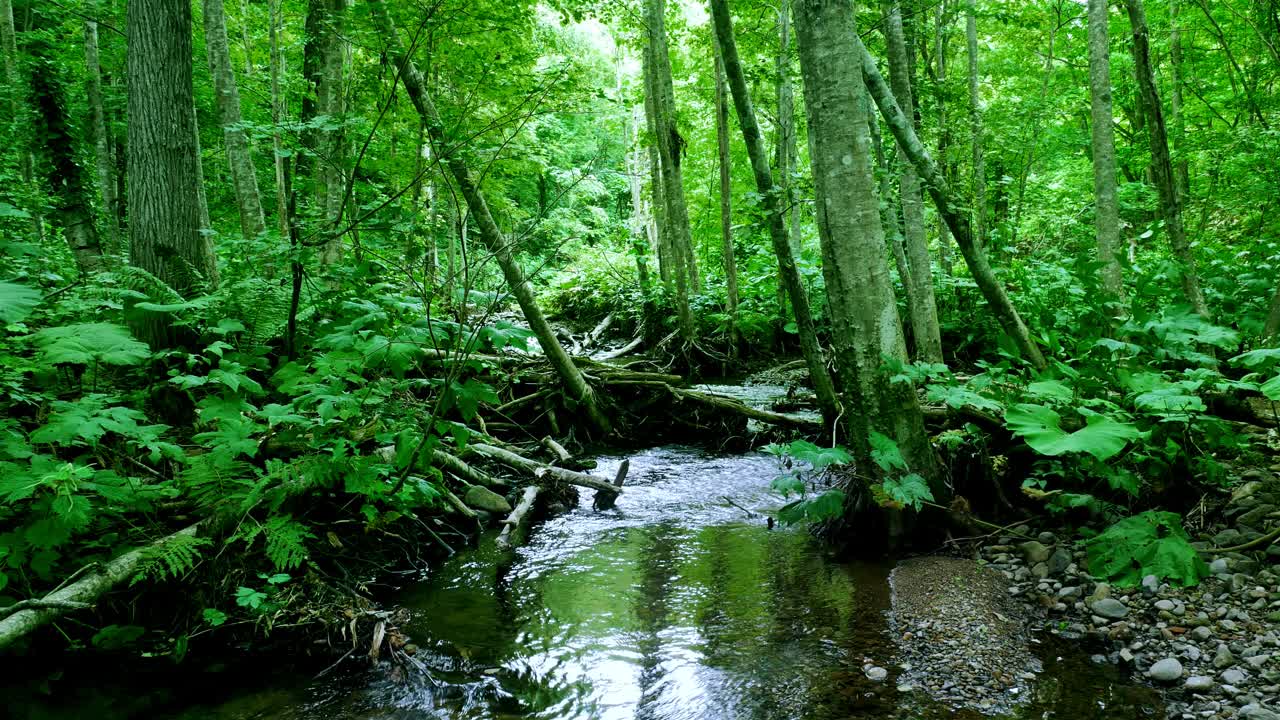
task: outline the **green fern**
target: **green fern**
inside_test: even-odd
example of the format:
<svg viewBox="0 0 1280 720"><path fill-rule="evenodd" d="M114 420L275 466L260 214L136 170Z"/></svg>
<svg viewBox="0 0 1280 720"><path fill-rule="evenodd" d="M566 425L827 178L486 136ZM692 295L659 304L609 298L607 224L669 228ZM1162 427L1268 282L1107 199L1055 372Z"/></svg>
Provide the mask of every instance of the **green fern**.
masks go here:
<svg viewBox="0 0 1280 720"><path fill-rule="evenodd" d="M305 544L306 540L315 537L305 525L288 515L275 515L269 518L263 529L266 539L266 553L269 560L280 570L288 570L298 567L310 556Z"/></svg>
<svg viewBox="0 0 1280 720"><path fill-rule="evenodd" d="M130 583L135 584L146 579L162 580L181 577L194 568L201 557L201 549L213 543L207 538L190 535L178 535L165 542L146 548L143 553L143 564Z"/></svg>
<svg viewBox="0 0 1280 720"><path fill-rule="evenodd" d="M185 298L175 289L157 276L141 267L131 265L127 265L118 269L111 275L129 294L138 299L144 299L154 302L169 304L176 304L184 302Z"/></svg>
<svg viewBox="0 0 1280 720"><path fill-rule="evenodd" d="M95 363L121 366L136 365L146 360L151 354L147 345L134 339L126 328L112 323L88 323L49 328L34 334L33 339L41 354L41 360L50 364L72 364L89 365Z"/></svg>

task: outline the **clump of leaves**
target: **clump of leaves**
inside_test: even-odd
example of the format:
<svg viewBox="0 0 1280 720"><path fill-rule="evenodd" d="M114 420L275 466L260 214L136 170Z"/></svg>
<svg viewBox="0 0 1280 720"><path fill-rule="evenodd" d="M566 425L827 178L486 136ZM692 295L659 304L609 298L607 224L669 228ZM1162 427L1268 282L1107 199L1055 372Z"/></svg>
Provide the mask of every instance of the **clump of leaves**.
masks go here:
<svg viewBox="0 0 1280 720"><path fill-rule="evenodd" d="M1122 587L1137 586L1145 575L1153 575L1185 587L1194 585L1209 574L1208 566L1191 545L1180 518L1175 512L1147 511L1118 521L1086 543L1090 568L1094 575Z"/></svg>
<svg viewBox="0 0 1280 720"><path fill-rule="evenodd" d="M765 452L780 457L783 472L772 481L772 488L786 498L795 493L800 498L781 507L777 514L778 521L785 525L807 522L821 522L836 518L842 513L846 493L836 488L830 488L820 492L810 492L810 487L821 473L831 467L846 464L851 461L851 455L840 447L824 448L807 441L799 440L785 445L771 444L761 449Z"/></svg>

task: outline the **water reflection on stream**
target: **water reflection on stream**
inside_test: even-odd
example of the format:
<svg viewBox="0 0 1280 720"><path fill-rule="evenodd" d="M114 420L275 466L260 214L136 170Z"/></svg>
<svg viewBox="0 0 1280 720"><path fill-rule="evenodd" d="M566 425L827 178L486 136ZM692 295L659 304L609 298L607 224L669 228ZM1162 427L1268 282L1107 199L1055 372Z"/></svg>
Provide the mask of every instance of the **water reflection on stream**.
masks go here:
<svg viewBox="0 0 1280 720"><path fill-rule="evenodd" d="M262 676L258 687L229 687L215 679L199 694L167 687L168 696L131 713L123 699L86 701L79 712L42 712L38 707L15 717L182 718L189 720L389 720L533 718L675 720L972 717L918 704L908 710L891 683L874 684L861 673L864 660L894 668L884 614L889 605L885 566L833 563L803 530L766 528L763 517L746 514L774 509L779 501L768 489L776 470L773 459L762 455L712 456L691 448L663 447L632 454L627 488L614 511L595 513L587 496L578 508L539 526L525 546L503 557L489 540L454 557L396 599L415 612L409 630L426 671L392 680L383 669L359 669L319 679ZM1046 681L1021 718L1142 718L1153 712L1149 693L1120 683L1075 652L1062 661L1046 656ZM605 457L597 473L611 477L622 457Z"/></svg>

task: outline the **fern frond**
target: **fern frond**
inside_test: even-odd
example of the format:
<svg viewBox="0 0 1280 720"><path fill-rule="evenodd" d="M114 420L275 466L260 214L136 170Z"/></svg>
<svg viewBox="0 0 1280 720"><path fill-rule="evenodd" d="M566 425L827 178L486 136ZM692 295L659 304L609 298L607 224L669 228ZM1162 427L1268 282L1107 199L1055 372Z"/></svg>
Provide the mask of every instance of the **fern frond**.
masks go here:
<svg viewBox="0 0 1280 720"><path fill-rule="evenodd" d="M272 515L263 528L266 539L266 553L269 560L280 570L288 570L298 567L310 556L305 544L305 540L316 537L309 531L307 526L288 515Z"/></svg>
<svg viewBox="0 0 1280 720"><path fill-rule="evenodd" d="M179 534L165 542L148 548L144 552L144 562L131 581L131 585L149 578L160 580L180 577L195 567L201 556L201 549L213 543L207 538Z"/></svg>

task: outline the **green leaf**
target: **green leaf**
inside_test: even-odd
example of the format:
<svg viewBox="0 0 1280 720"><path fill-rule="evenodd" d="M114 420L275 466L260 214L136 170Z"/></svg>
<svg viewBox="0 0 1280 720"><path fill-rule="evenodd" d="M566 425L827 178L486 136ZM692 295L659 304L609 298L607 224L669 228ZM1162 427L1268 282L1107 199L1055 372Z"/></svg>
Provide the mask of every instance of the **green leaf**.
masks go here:
<svg viewBox="0 0 1280 720"><path fill-rule="evenodd" d="M796 460L807 463L815 470L821 470L834 465L848 464L852 459L848 452L839 447L825 448L804 440L797 440L785 446L785 453Z"/></svg>
<svg viewBox="0 0 1280 720"><path fill-rule="evenodd" d="M778 520L785 525L796 524L802 522L822 522L841 516L845 499L845 493L837 489L832 489L811 498L794 502L784 506L778 511Z"/></svg>
<svg viewBox="0 0 1280 720"><path fill-rule="evenodd" d="M1117 421L1108 416L1081 408L1079 412L1086 417L1087 426L1069 434L1060 428L1060 415L1050 409L1041 405L1019 404L1005 412L1006 425L1040 454L1052 456L1075 452L1086 452L1102 462L1116 455L1132 440L1139 438L1142 434L1135 425Z"/></svg>
<svg viewBox="0 0 1280 720"><path fill-rule="evenodd" d="M1277 376L1267 381L1260 386L1260 390L1265 397L1273 401L1280 401L1280 375Z"/></svg>
<svg viewBox="0 0 1280 720"><path fill-rule="evenodd" d="M803 494L805 489L804 481L797 475L789 473L777 476L771 483L771 487L774 492L781 494L784 498L793 493L798 494Z"/></svg>
<svg viewBox="0 0 1280 720"><path fill-rule="evenodd" d="M103 628L92 637L92 646L107 650L118 649L131 644L144 634L145 628L134 625L118 625L112 624Z"/></svg>
<svg viewBox="0 0 1280 720"><path fill-rule="evenodd" d="M241 586L237 589L236 596L236 602L239 606L248 608L252 610L258 610L269 597L264 592L251 588Z"/></svg>
<svg viewBox="0 0 1280 720"><path fill-rule="evenodd" d="M38 290L22 285L6 282L0 282L0 324L4 324L20 322L27 317L35 306L41 301L42 297Z"/></svg>
<svg viewBox="0 0 1280 720"><path fill-rule="evenodd" d="M1054 401L1064 404L1071 403L1074 397L1073 391L1059 380L1048 380L1031 383L1027 388L1027 393L1031 396L1041 399Z"/></svg>
<svg viewBox="0 0 1280 720"><path fill-rule="evenodd" d="M924 501L933 502L934 498L926 480L920 475L914 473L898 478L892 478L885 481L882 485L885 494L899 504L911 507L918 511L922 508Z"/></svg>
<svg viewBox="0 0 1280 720"><path fill-rule="evenodd" d="M211 626L216 627L225 623L228 617L223 611L212 608L204 608L202 615L203 619Z"/></svg>
<svg viewBox="0 0 1280 720"><path fill-rule="evenodd" d="M124 327L108 323L89 323L50 328L36 333L33 338L41 353L42 360L51 364L67 363L88 365L95 362L123 366L140 364L152 355L147 345L134 339Z"/></svg>
<svg viewBox="0 0 1280 720"><path fill-rule="evenodd" d="M1246 352L1231 358L1230 363L1234 365L1242 365L1252 370L1260 370L1275 364L1280 364L1280 348L1266 348Z"/></svg>
<svg viewBox="0 0 1280 720"><path fill-rule="evenodd" d="M908 466L900 451L898 444L893 439L873 430L870 435L870 441L872 448L872 459L884 472L888 473L897 470L907 470Z"/></svg>
<svg viewBox="0 0 1280 720"><path fill-rule="evenodd" d="M1136 586L1145 575L1152 574L1183 586L1194 585L1209 574L1207 565L1192 546L1177 514L1168 512L1148 511L1119 521L1087 543L1090 568L1094 574L1120 586Z"/></svg>

